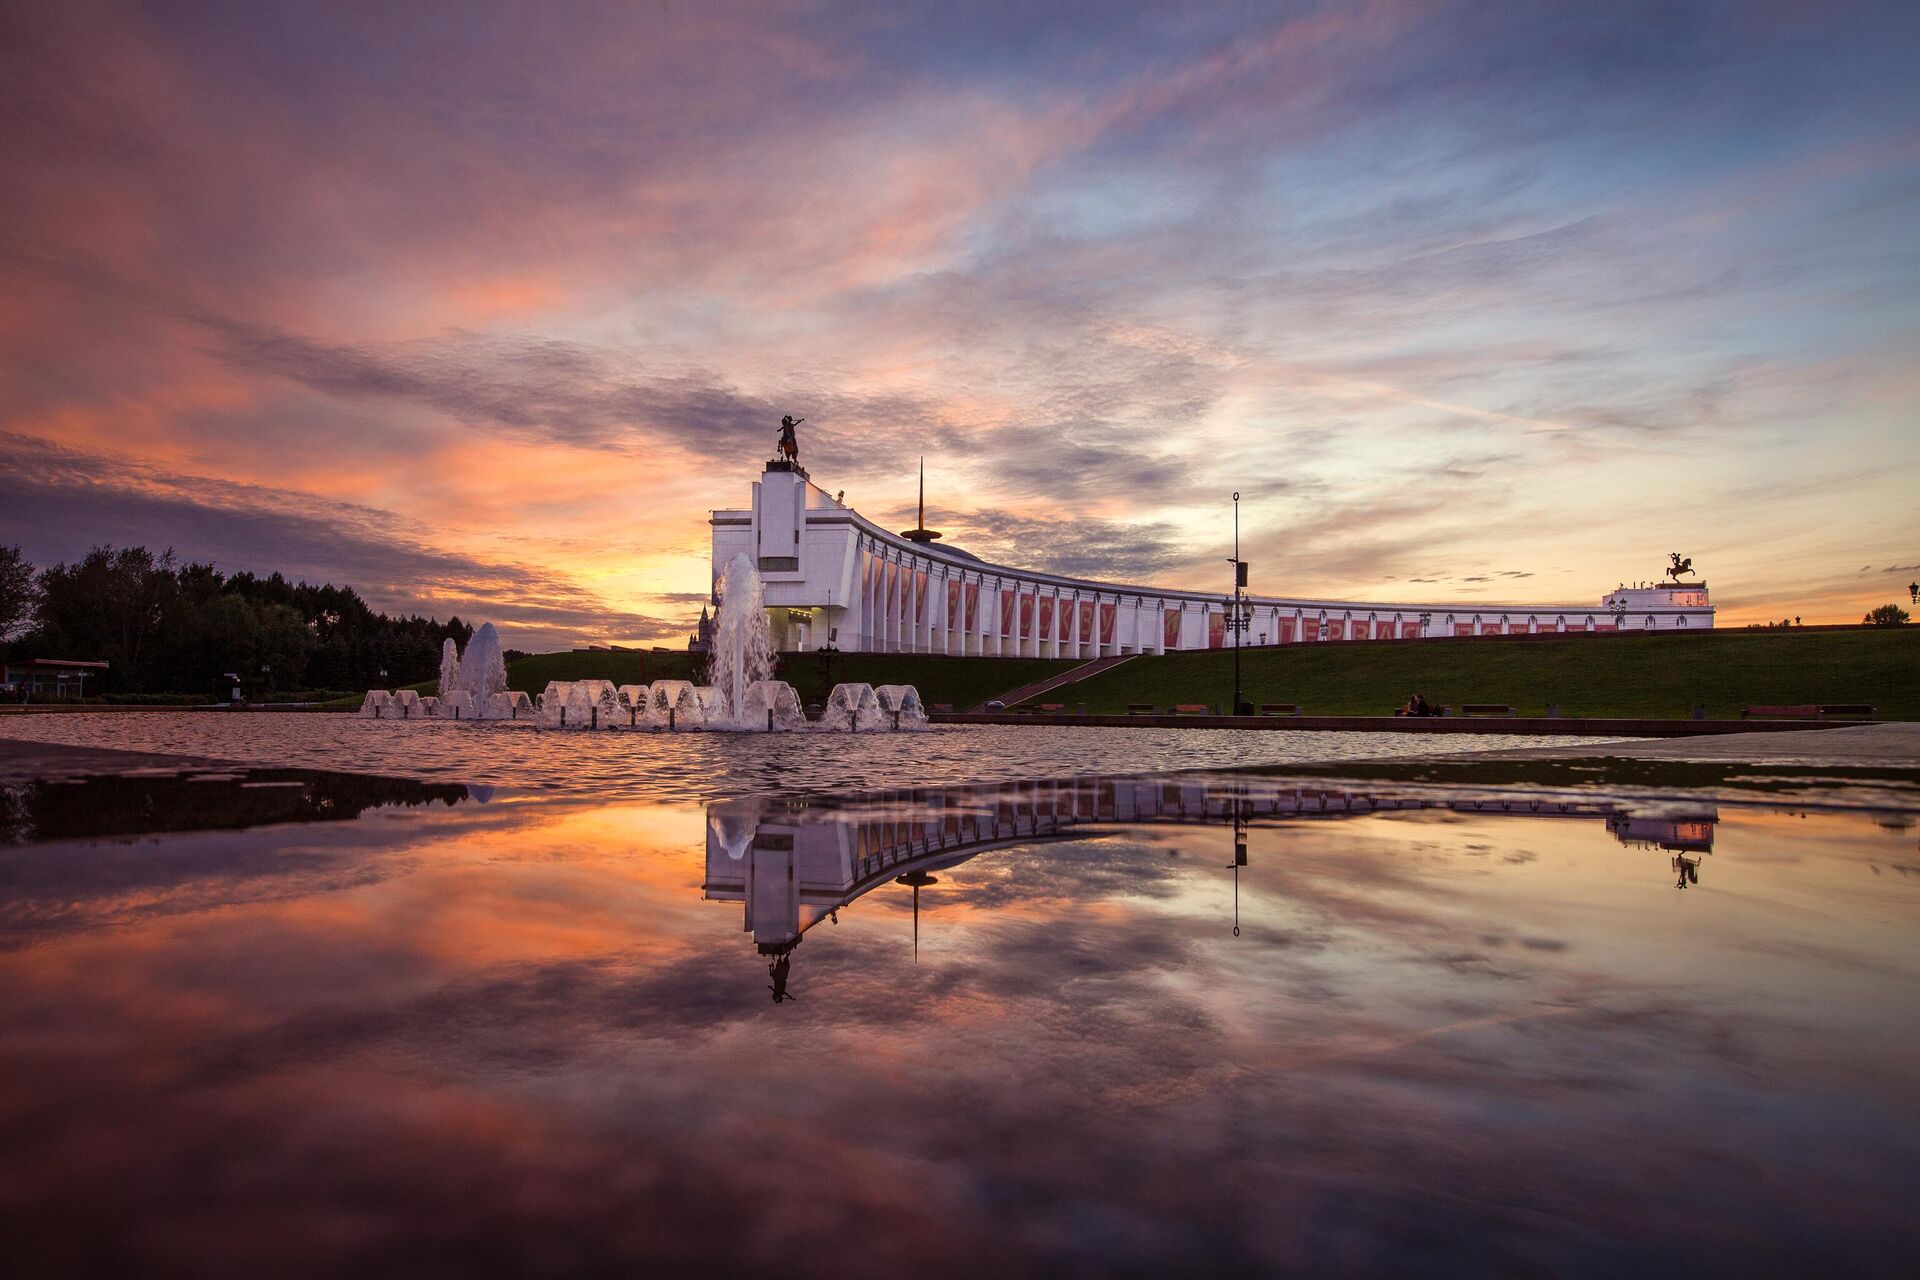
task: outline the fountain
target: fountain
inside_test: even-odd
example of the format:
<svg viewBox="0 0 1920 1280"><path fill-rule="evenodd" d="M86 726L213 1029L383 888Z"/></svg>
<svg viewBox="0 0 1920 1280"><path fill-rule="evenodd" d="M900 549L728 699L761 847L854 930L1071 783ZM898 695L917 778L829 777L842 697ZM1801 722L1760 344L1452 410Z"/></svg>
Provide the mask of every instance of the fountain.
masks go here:
<svg viewBox="0 0 1920 1280"><path fill-rule="evenodd" d="M487 715L493 694L508 691L504 660L497 632L492 623L485 623L475 631L464 652L460 652L451 637L444 642L440 667L439 695L442 705L440 717L469 719Z"/></svg>
<svg viewBox="0 0 1920 1280"><path fill-rule="evenodd" d="M915 686L900 684L889 684L876 687L873 692L882 709L891 719L891 728L896 730L922 727L929 721Z"/></svg>
<svg viewBox="0 0 1920 1280"><path fill-rule="evenodd" d="M708 686L714 691L706 706L709 727L748 729L770 726L769 709L777 719L789 704L799 707L798 697L789 684L772 679L777 661L766 611L763 581L749 556L740 552L727 564L719 583L720 602L714 620L712 653L708 669ZM749 692L759 686L777 685L778 689L764 688L754 706L749 705Z"/></svg>
<svg viewBox="0 0 1920 1280"><path fill-rule="evenodd" d="M776 680L759 680L750 685L745 692L743 728L760 728L763 724L766 731L792 731L806 728L805 713L797 693L788 682Z"/></svg>
<svg viewBox="0 0 1920 1280"><path fill-rule="evenodd" d="M681 680L663 680L652 684L643 723L650 728L688 729L704 727L704 720L696 687L689 682Z"/></svg>
<svg viewBox="0 0 1920 1280"><path fill-rule="evenodd" d="M891 715L883 709L871 685L863 683L844 683L834 686L819 723L821 728L831 731L851 732L891 727Z"/></svg>
<svg viewBox="0 0 1920 1280"><path fill-rule="evenodd" d="M674 679L616 686L605 679L551 681L536 699L508 689L502 650L494 624L479 626L463 653L451 638L442 647L439 695L422 698L415 690L368 690L358 712L373 719L526 720L550 728L757 731L862 731L923 728L928 720L917 691L910 685L837 684L818 726L809 724L797 691L788 683L772 677L777 661L766 611L764 584L752 560L743 552L727 564L718 584L719 600L705 685Z"/></svg>
<svg viewBox="0 0 1920 1280"><path fill-rule="evenodd" d="M477 710L473 694L462 688L457 688L450 692L443 694L438 700L434 712L435 718L454 720L470 720L476 717Z"/></svg>
<svg viewBox="0 0 1920 1280"><path fill-rule="evenodd" d="M482 718L489 719L517 720L521 718L532 718L534 711L533 703L524 691L502 691L488 694Z"/></svg>

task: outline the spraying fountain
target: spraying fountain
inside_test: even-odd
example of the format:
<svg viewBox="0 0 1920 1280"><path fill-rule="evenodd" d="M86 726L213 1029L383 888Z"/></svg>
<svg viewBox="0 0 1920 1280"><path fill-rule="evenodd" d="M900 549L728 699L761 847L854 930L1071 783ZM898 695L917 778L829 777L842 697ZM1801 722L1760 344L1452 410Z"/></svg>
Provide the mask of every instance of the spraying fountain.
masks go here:
<svg viewBox="0 0 1920 1280"><path fill-rule="evenodd" d="M727 564L718 583L719 604L714 618L713 647L702 686L676 679L616 686L607 680L551 681L536 699L509 689L499 637L491 622L476 630L463 653L451 638L443 645L438 696L421 697L415 690L369 690L358 713L364 718L527 722L543 728L574 730L693 730L774 732L912 730L928 722L917 691L910 685L837 684L819 723L809 723L795 688L773 676L777 661L766 611L764 584L752 560L743 552Z"/></svg>

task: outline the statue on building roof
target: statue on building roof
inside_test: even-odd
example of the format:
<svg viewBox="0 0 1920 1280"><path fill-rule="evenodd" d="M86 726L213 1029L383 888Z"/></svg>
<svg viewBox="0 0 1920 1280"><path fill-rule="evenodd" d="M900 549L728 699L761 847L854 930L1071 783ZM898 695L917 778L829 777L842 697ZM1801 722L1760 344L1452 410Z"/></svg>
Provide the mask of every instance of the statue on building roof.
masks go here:
<svg viewBox="0 0 1920 1280"><path fill-rule="evenodd" d="M1682 557L1679 552L1670 553L1670 577L1677 582L1682 574L1691 574L1693 570L1693 563L1691 557Z"/></svg>
<svg viewBox="0 0 1920 1280"><path fill-rule="evenodd" d="M799 452L795 430L798 424L805 421L803 417L797 419L790 415L783 415L778 442L779 455L790 463L798 463Z"/></svg>

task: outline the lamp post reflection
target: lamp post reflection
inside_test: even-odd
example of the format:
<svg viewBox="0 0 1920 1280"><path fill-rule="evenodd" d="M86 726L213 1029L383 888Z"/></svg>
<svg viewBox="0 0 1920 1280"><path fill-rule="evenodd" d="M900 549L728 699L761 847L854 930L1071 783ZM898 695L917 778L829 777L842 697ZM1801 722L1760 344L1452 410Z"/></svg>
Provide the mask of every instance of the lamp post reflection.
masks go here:
<svg viewBox="0 0 1920 1280"><path fill-rule="evenodd" d="M1246 808L1240 797L1235 797L1232 813L1234 858L1230 866L1233 873L1233 917L1232 936L1237 938L1241 936L1240 919L1240 870L1248 865L1248 844Z"/></svg>

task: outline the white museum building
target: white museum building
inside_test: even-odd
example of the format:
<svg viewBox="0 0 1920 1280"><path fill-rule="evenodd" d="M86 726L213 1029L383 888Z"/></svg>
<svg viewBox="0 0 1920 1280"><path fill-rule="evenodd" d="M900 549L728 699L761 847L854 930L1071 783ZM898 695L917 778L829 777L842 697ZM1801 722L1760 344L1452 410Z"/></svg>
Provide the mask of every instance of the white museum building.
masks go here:
<svg viewBox="0 0 1920 1280"><path fill-rule="evenodd" d="M1120 584L987 563L957 548L935 544L940 535L921 528L896 533L882 528L813 484L798 463L776 459L753 485L750 507L711 512L714 579L734 556L744 551L760 569L776 646L791 653L831 646L843 651L1086 658L1217 648L1230 645L1231 592ZM1715 618L1705 583L1663 582L1618 587L1593 604L1563 604L1421 601L1387 603L1248 594L1242 643L1247 646L1569 632L1643 632L1711 629Z"/></svg>

